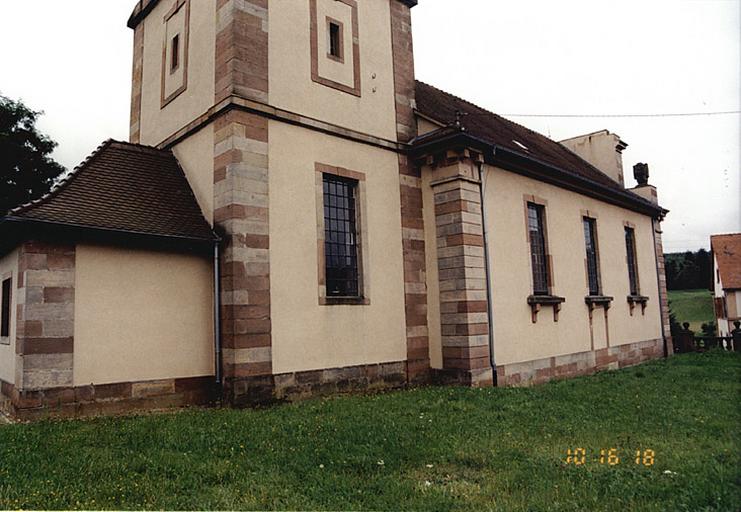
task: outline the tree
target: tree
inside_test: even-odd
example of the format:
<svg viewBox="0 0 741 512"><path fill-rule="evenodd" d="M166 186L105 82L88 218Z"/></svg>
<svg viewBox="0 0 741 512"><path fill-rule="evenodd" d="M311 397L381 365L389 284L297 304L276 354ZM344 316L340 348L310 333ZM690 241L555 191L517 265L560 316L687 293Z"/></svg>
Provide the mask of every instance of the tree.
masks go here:
<svg viewBox="0 0 741 512"><path fill-rule="evenodd" d="M56 178L66 169L49 156L57 145L53 140L38 131L35 125L38 118L42 113L31 110L20 101L15 101L0 95L0 217L9 210L22 204L39 198L50 190Z"/></svg>

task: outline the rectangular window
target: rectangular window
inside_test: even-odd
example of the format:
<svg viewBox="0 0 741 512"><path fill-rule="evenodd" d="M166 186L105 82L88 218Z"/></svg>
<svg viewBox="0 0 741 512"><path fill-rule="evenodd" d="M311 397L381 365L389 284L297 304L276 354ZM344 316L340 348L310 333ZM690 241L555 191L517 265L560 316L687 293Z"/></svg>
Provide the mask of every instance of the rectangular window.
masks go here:
<svg viewBox="0 0 741 512"><path fill-rule="evenodd" d="M9 337L10 333L11 295L11 278L3 280L2 285L2 290L0 302L1 303L0 310L0 337Z"/></svg>
<svg viewBox="0 0 741 512"><path fill-rule="evenodd" d="M330 21L328 25L329 45L329 55L338 59L342 59L342 31L341 26L337 23Z"/></svg>
<svg viewBox="0 0 741 512"><path fill-rule="evenodd" d="M359 297L358 248L357 234L356 201L358 184L356 180L341 177L329 174L323 174L324 219L325 239L326 285L326 297Z"/></svg>
<svg viewBox="0 0 741 512"><path fill-rule="evenodd" d="M586 258L589 293L590 296L596 296L601 295L601 288L597 248L596 225L595 219L584 217L583 223L586 251Z"/></svg>
<svg viewBox="0 0 741 512"><path fill-rule="evenodd" d="M171 73L177 70L179 66L179 62L180 50L179 48L180 44L180 38L179 34L173 37L171 44L171 58L170 60L171 64L170 71Z"/></svg>
<svg viewBox="0 0 741 512"><path fill-rule="evenodd" d="M630 295L639 295L639 290L638 273L636 257L635 236L634 229L630 227L625 227L625 237L627 256L627 260L630 288Z"/></svg>
<svg viewBox="0 0 741 512"><path fill-rule="evenodd" d="M549 295L549 272L547 254L545 229L544 218L544 207L533 203L527 203L528 223L532 269L533 275L534 295Z"/></svg>

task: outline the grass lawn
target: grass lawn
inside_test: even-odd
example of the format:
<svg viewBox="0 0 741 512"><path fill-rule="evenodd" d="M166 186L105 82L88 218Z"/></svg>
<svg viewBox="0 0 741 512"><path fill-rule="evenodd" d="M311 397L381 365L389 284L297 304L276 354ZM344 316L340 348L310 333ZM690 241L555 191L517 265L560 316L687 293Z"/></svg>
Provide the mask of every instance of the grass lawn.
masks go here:
<svg viewBox="0 0 741 512"><path fill-rule="evenodd" d="M514 510L738 510L741 499L741 355L712 353L683 355L633 368L525 389L473 389L441 387L367 396L338 397L258 410L194 410L161 415L0 426L0 508L229 509ZM585 448L587 457L583 465L566 464L567 449ZM615 448L620 463L606 453L604 465L599 462L599 450ZM640 464L635 463L635 450L641 450Z"/></svg>
<svg viewBox="0 0 741 512"><path fill-rule="evenodd" d="M706 289L699 289L695 290L680 290L668 291L668 297L670 310L674 313L677 320L680 324L686 322L690 322L690 329L699 334L701 334L701 324L715 321L714 314L712 293Z"/></svg>

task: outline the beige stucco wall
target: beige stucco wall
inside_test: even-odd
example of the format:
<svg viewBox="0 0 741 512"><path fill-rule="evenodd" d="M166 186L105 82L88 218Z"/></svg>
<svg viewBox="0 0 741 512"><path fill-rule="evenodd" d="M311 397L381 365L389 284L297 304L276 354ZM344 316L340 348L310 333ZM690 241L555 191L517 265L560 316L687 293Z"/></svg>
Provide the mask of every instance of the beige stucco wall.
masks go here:
<svg viewBox="0 0 741 512"><path fill-rule="evenodd" d="M417 131L418 135L423 135L432 132L441 128L442 126L438 124L421 117L417 116Z"/></svg>
<svg viewBox="0 0 741 512"><path fill-rule="evenodd" d="M215 62L216 0L191 0L188 70L188 85L186 90L162 110L161 106L162 52L165 39L165 29L164 16L172 7L175 0L161 1L144 21L144 52L141 127L141 140L143 144L156 145L208 110L214 104L215 84Z"/></svg>
<svg viewBox="0 0 741 512"><path fill-rule="evenodd" d="M327 78L352 88L354 87L354 76L352 20L352 8L346 4L332 0L317 0L317 6L318 18L317 22L318 42L318 71L320 76ZM329 37L326 16L343 24L342 44L344 51L344 63L326 57Z"/></svg>
<svg viewBox="0 0 741 512"><path fill-rule="evenodd" d="M137 250L78 245L76 255L75 321L74 338L74 385L81 385L210 375L214 372L213 345L213 282L210 260L206 257Z"/></svg>
<svg viewBox="0 0 741 512"><path fill-rule="evenodd" d="M15 376L16 356L15 352L16 334L16 308L18 296L18 251L14 250L0 258L0 282L10 276L12 280L11 296L10 335L7 340L8 344L0 342L0 380L11 383L15 383Z"/></svg>
<svg viewBox="0 0 741 512"><path fill-rule="evenodd" d="M603 172L619 183L623 184L624 180L622 157L621 153L617 152L616 147L620 141L620 137L606 130L601 131L572 138L561 141L560 143Z"/></svg>
<svg viewBox="0 0 741 512"><path fill-rule="evenodd" d="M394 153L334 138L301 128L271 120L269 127L269 162L271 302L273 372L277 373L406 360L405 318L398 161ZM363 275L369 281L370 305L320 306L318 299L317 206L315 162L342 167L366 174L367 232L363 238L369 264Z"/></svg>
<svg viewBox="0 0 741 512"><path fill-rule="evenodd" d="M309 1L291 2L291 9L285 9L285 2L269 2L269 57L270 103L277 107L390 140L396 140L396 126L389 1L358 1L359 19L361 98L314 82L311 78L310 23ZM320 58L325 43L324 39L319 39ZM353 51L346 46L345 53Z"/></svg>
<svg viewBox="0 0 741 512"><path fill-rule="evenodd" d="M442 368L442 345L440 316L439 277L437 255L437 240L434 201L434 194L430 183L433 179L433 173L429 167L423 167L422 172L423 214L425 228L425 253L427 294L428 328L430 363L432 368Z"/></svg>
<svg viewBox="0 0 741 512"><path fill-rule="evenodd" d="M187 177L191 187L205 217L209 222L213 223L214 178L213 173L214 166L213 131L213 124L209 124L198 132L173 147L173 152Z"/></svg>
<svg viewBox="0 0 741 512"><path fill-rule="evenodd" d="M598 216L597 231L603 294L615 297L608 314L610 346L660 338L661 331L652 221L649 217L575 193L496 168L487 167L486 202L492 272L496 364L506 364L577 352L590 350L590 333L587 307L583 301L588 289L585 267L585 252L581 210L588 210ZM549 249L553 262L554 293L566 298L558 322L554 322L551 307L543 307L535 324L531 323L531 311L525 299L531 294L531 271L523 198L526 193L547 200L546 215ZM644 316L638 305L631 317L626 298L629 288L624 232L624 221L634 223L641 294L650 297ZM594 316L595 348L602 348L606 340L602 309L597 309Z"/></svg>

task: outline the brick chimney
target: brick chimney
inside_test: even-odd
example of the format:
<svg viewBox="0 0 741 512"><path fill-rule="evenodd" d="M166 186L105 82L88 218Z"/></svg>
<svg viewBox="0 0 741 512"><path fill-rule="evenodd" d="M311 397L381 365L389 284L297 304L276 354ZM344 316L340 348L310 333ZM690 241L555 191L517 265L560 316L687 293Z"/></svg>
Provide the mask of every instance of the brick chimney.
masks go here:
<svg viewBox="0 0 741 512"><path fill-rule="evenodd" d="M623 186L624 182L622 158L622 152L628 145L617 135L605 130L596 132L560 141L560 143Z"/></svg>

